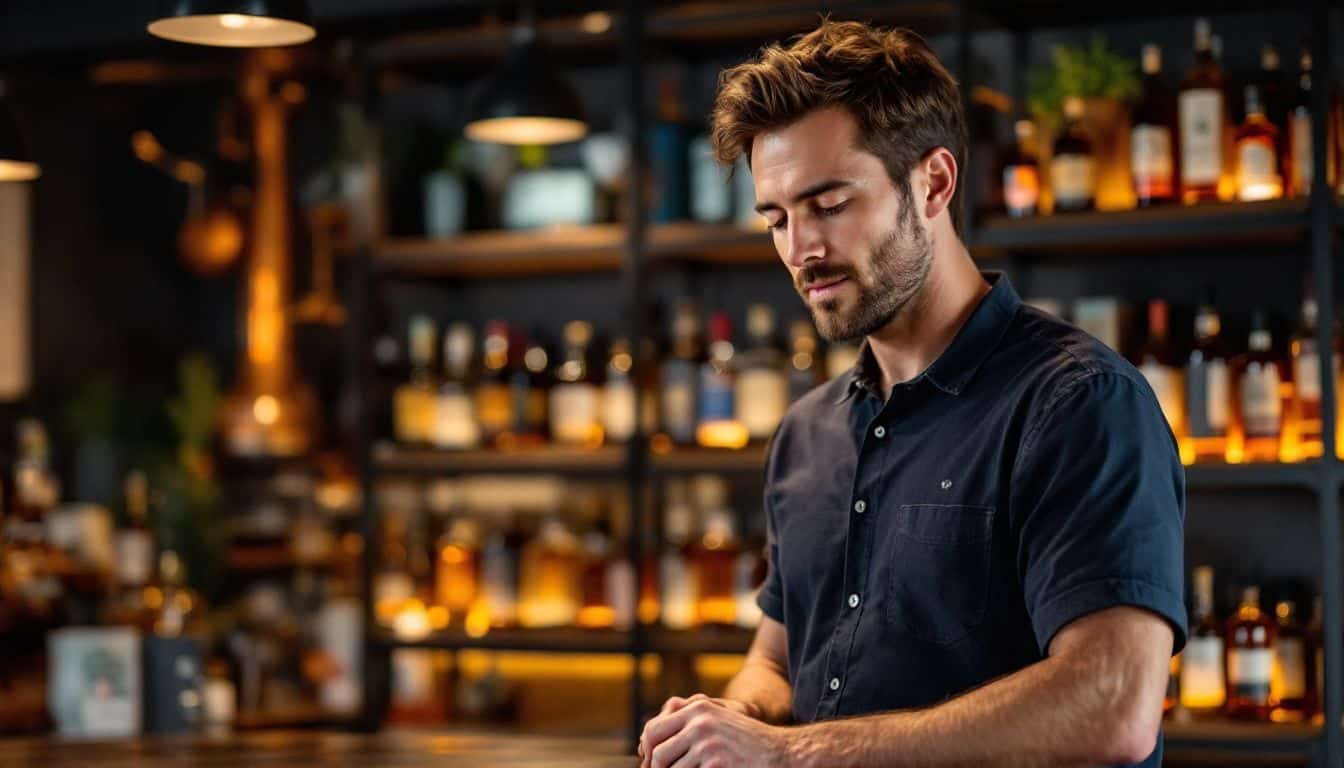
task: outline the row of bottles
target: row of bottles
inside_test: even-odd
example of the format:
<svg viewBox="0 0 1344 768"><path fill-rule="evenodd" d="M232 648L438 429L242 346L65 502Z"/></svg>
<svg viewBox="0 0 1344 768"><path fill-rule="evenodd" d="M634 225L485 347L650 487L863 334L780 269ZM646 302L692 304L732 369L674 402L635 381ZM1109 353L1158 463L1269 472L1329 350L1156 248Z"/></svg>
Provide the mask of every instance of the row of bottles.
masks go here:
<svg viewBox="0 0 1344 768"><path fill-rule="evenodd" d="M754 596L764 578L763 542L759 536L739 537L725 482L716 476L698 476L691 481L669 480L666 487L665 530L661 550L647 532L642 544L643 560L636 569L628 558L629 515L618 490L567 488L565 509L542 513L490 514L464 506L448 481L435 482L424 493L415 485L384 486L379 501L383 523L379 573L373 589L377 619L401 638L415 639L450 627L478 637L493 629L570 627L627 630L637 622L682 630L704 625L754 627L761 617Z"/></svg>
<svg viewBox="0 0 1344 768"><path fill-rule="evenodd" d="M1221 619L1214 612L1214 569L1202 565L1193 571L1193 611L1186 645L1182 653L1172 660L1172 675L1167 697L1167 710L1197 717L1221 716L1254 721L1307 722L1321 710L1323 684L1322 605L1319 596L1307 625L1296 603L1287 599L1276 602L1271 613L1262 608L1260 590L1258 586L1246 586L1235 612Z"/></svg>
<svg viewBox="0 0 1344 768"><path fill-rule="evenodd" d="M505 449L551 443L588 447L629 440L640 426L659 443L733 448L770 438L791 402L853 362L856 351L852 345L834 345L824 358L811 322L801 318L790 325L787 349L778 337L775 312L768 304L753 304L748 308L746 346L735 347L731 320L724 311L711 314L706 338L697 304L684 300L677 305L669 348L660 361L652 341L642 345L637 375L634 366L636 350L627 338L615 338L601 359L592 324L577 320L564 325L563 347L557 358L536 338L530 339L501 321L486 325L477 356L474 328L464 323L451 324L442 335L440 367L435 366L437 330L432 319L420 315L411 320L409 335L410 376L394 393L394 432L399 443L460 450L486 445Z"/></svg>
<svg viewBox="0 0 1344 768"><path fill-rule="evenodd" d="M1206 18L1195 22L1194 59L1175 94L1164 84L1162 50L1154 43L1142 47L1142 94L1133 109L1129 139L1129 173L1134 201L1141 207L1180 202L1190 204L1216 200L1252 201L1309 195L1314 171L1312 152L1312 107L1313 69L1311 54L1304 49L1299 58L1295 88L1284 82L1277 49L1266 45L1262 52L1262 69L1241 88L1233 89L1220 61L1220 45ZM1009 216L1022 217L1038 214L1042 184L1049 183L1056 212L1087 210L1097 206L1100 148L1086 126L1084 101L1071 97L1064 102L1064 122L1050 149L1048 166L1042 173L1035 123L1023 119L1014 124L1015 144L1005 155L1002 176L1004 206ZM1333 106L1327 160L1331 186L1336 183L1337 120ZM1234 104L1244 107L1239 125L1235 119Z"/></svg>

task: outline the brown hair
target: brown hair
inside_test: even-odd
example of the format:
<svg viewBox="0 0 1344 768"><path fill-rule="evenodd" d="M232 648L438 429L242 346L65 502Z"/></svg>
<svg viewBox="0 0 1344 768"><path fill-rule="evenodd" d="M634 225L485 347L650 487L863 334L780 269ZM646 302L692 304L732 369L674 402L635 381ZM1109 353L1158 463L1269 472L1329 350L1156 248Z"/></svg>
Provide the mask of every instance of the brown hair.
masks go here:
<svg viewBox="0 0 1344 768"><path fill-rule="evenodd" d="M960 233L962 179L966 173L967 131L957 84L922 38L907 29L882 29L864 23L823 21L818 28L793 40L787 48L776 43L764 47L756 58L721 72L713 113L711 135L717 159L729 166L744 154L749 162L752 140L761 132L789 124L818 108L837 106L848 110L857 121L863 148L879 158L907 204L912 196L908 173L933 148L946 147L958 163L957 186L950 204L953 228Z"/></svg>

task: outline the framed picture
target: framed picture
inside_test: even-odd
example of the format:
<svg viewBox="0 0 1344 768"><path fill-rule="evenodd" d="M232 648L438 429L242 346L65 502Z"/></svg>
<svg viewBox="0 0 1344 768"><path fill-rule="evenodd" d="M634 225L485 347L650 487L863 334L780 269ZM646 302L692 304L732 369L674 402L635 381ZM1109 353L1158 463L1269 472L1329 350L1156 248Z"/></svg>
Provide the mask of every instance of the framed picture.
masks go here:
<svg viewBox="0 0 1344 768"><path fill-rule="evenodd" d="M141 639L138 631L128 628L64 628L48 633L50 705L58 734L66 738L95 739L132 737L140 734L142 706Z"/></svg>

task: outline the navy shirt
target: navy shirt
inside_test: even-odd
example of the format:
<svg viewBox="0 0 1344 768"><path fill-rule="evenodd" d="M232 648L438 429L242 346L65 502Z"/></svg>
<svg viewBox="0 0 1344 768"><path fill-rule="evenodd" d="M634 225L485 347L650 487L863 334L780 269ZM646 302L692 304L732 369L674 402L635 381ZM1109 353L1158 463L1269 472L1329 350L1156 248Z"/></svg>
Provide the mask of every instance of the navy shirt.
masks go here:
<svg viewBox="0 0 1344 768"><path fill-rule="evenodd" d="M757 599L763 612L786 626L793 715L797 722L929 706L1043 659L1056 632L1079 617L1113 606L1138 606L1168 620L1180 651L1187 622L1183 598L1184 474L1174 439L1152 391L1138 371L1104 344L1062 321L1022 303L1004 275L985 274L992 287L940 357L923 373L882 397L880 372L866 347L854 369L802 397L787 414L770 446L765 495L769 535L769 576ZM1161 765L1161 743L1142 766Z"/></svg>

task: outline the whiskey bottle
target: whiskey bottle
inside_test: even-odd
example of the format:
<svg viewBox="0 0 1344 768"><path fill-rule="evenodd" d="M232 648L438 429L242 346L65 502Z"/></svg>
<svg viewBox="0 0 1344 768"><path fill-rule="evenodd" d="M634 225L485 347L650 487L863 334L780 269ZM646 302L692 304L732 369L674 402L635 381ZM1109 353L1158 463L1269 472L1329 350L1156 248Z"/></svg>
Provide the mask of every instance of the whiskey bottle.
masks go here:
<svg viewBox="0 0 1344 768"><path fill-rule="evenodd" d="M1321 376L1316 333L1319 312L1317 300L1308 292L1301 306L1301 325L1294 334L1290 346L1293 383L1293 414L1298 438L1297 447L1299 458L1318 458L1322 455ZM1340 362L1337 336L1333 349L1332 364L1335 380L1339 379Z"/></svg>
<svg viewBox="0 0 1344 768"><path fill-rule="evenodd" d="M662 365L662 381L660 402L662 414L662 428L674 443L684 445L694 444L699 404L699 368L704 358L700 334L700 320L696 303L683 299L676 307L673 324L673 342L670 358Z"/></svg>
<svg viewBox="0 0 1344 768"><path fill-rule="evenodd" d="M694 509L690 504L686 482L680 479L672 479L667 482L664 516L665 535L658 571L660 585L662 622L667 628L677 630L689 629L696 624L696 587L687 556L687 551L694 526Z"/></svg>
<svg viewBox="0 0 1344 768"><path fill-rule="evenodd" d="M791 345L788 374L789 379L790 401L796 401L804 395L823 382L822 360L818 348L818 343L814 327L810 321L801 317L793 322L790 329Z"/></svg>
<svg viewBox="0 0 1344 768"><path fill-rule="evenodd" d="M1250 85L1245 88L1246 119L1236 133L1237 179L1237 199L1244 201L1255 201L1275 199L1283 196L1282 178L1279 172L1279 131L1266 115L1263 101L1258 86Z"/></svg>
<svg viewBox="0 0 1344 768"><path fill-rule="evenodd" d="M1224 74L1212 51L1211 31L1208 19L1196 19L1194 37L1195 61L1182 82L1178 98L1178 111L1182 200L1187 204L1218 199L1218 185L1223 172L1223 138L1226 115Z"/></svg>
<svg viewBox="0 0 1344 768"><path fill-rule="evenodd" d="M180 556L174 550L166 549L159 556L158 578L156 599L150 600L149 607L156 610L153 625L153 633L162 637L178 637L194 629L193 621L198 614L199 597L186 584L186 572Z"/></svg>
<svg viewBox="0 0 1344 768"><path fill-rule="evenodd" d="M1022 119L1014 123L1015 140L1005 154L1002 173L1004 211L1012 218L1023 218L1037 215L1041 186L1039 164L1034 153L1036 128L1032 120Z"/></svg>
<svg viewBox="0 0 1344 768"><path fill-rule="evenodd" d="M691 543L687 550L687 557L691 567L695 586L697 623L730 626L736 623L735 565L741 549L734 530L731 510L727 506L727 488L722 478L715 476L700 476L695 479L693 486L705 520L703 534Z"/></svg>
<svg viewBox="0 0 1344 768"><path fill-rule="evenodd" d="M415 596L415 586L409 566L408 517L411 512L406 505L390 501L389 496L403 497L414 493L398 487L384 490L380 495L382 524L379 567L373 586L374 611L377 622L391 629L395 624L404 604Z"/></svg>
<svg viewBox="0 0 1344 768"><path fill-rule="evenodd" d="M0 540L5 546L5 563L14 579L13 588L25 611L43 620L56 620L64 596L62 585L53 567L56 553L47 543L45 524L47 515L59 502L60 485L50 467L50 446L46 429L41 422L31 419L23 419L16 425L18 456L13 469L11 508L3 519L4 527L0 534Z"/></svg>
<svg viewBox="0 0 1344 768"><path fill-rule="evenodd" d="M128 473L124 484L125 506L125 526L117 533L116 542L117 570L119 589L112 611L112 619L115 623L149 628L145 612L144 591L151 581L156 561L156 556L153 535L149 525L150 515L149 489L146 475L139 470Z"/></svg>
<svg viewBox="0 0 1344 768"><path fill-rule="evenodd" d="M519 337L510 341L510 380L513 418L512 441L518 447L535 447L544 444L549 436L549 403L551 383L549 375L550 354L540 336L534 333L531 339Z"/></svg>
<svg viewBox="0 0 1344 768"><path fill-rule="evenodd" d="M432 368L436 333L434 321L426 316L416 316L410 321L409 336L410 374L408 380L397 388L394 397L395 434L398 441L408 445L419 445L428 443L434 414L435 392L435 379Z"/></svg>
<svg viewBox="0 0 1344 768"><path fill-rule="evenodd" d="M1222 460L1226 453L1231 401L1231 391L1227 357L1220 337L1221 323L1210 292L1206 292L1206 296L1195 317L1195 343L1186 364L1186 408L1189 442L1194 460Z"/></svg>
<svg viewBox="0 0 1344 768"><path fill-rule="evenodd" d="M1143 76L1141 97L1134 115L1131 131L1131 172L1138 206L1145 207L1173 202L1175 195L1175 168L1171 130L1175 122L1173 99L1161 79L1162 60L1160 46L1148 44L1142 47L1142 64Z"/></svg>
<svg viewBox="0 0 1344 768"><path fill-rule="evenodd" d="M1288 113L1286 133L1287 148L1285 166L1288 194L1294 197L1305 197L1309 195L1313 179L1314 165L1312 138L1312 57L1309 49L1301 53L1298 86ZM1330 185L1333 186L1335 173L1336 141L1327 142L1327 165L1330 175Z"/></svg>
<svg viewBox="0 0 1344 768"><path fill-rule="evenodd" d="M696 429L696 442L704 447L739 448L745 446L749 439L745 426L736 418L735 391L737 356L731 339L732 331L731 320L725 312L716 312L711 316L709 358L699 366L699 410Z"/></svg>
<svg viewBox="0 0 1344 768"><path fill-rule="evenodd" d="M1185 709L1196 715L1211 715L1221 711L1226 702L1224 643L1221 629L1214 615L1214 575L1211 567L1202 566L1194 569L1193 576L1194 611L1186 645L1181 655L1180 682L1180 702Z"/></svg>
<svg viewBox="0 0 1344 768"><path fill-rule="evenodd" d="M1068 97L1064 103L1065 124L1054 145L1050 166L1050 175L1055 211L1060 212L1089 210L1094 207L1096 188L1095 156L1091 140L1083 128L1084 102L1078 97Z"/></svg>
<svg viewBox="0 0 1344 768"><path fill-rule="evenodd" d="M450 523L437 542L437 555L435 565L435 603L447 611L449 624L464 625L468 614L475 604L479 593L481 558L479 528L473 520L459 516Z"/></svg>
<svg viewBox="0 0 1344 768"><path fill-rule="evenodd" d="M1185 391L1184 372L1170 342L1168 305L1164 300L1154 299L1148 304L1148 337L1138 356L1138 367L1153 390L1174 435L1179 440L1185 435Z"/></svg>
<svg viewBox="0 0 1344 768"><path fill-rule="evenodd" d="M613 558L611 537L607 520L599 519L594 526L584 533L581 538L582 556L580 582L580 605L575 622L579 627L587 629L612 629L615 625L615 612L613 596L609 590L609 571Z"/></svg>
<svg viewBox="0 0 1344 768"><path fill-rule="evenodd" d="M580 446L596 446L602 444L603 432L600 420L600 391L598 381L589 364L589 346L592 340L592 325L581 321L572 321L564 327L565 357L553 371L555 383L550 393L549 413L551 438L557 443Z"/></svg>
<svg viewBox="0 0 1344 768"><path fill-rule="evenodd" d="M1309 666L1306 630L1300 621L1295 603L1291 601L1279 601L1274 608L1277 627L1271 682L1271 698L1276 703L1270 717L1275 722L1302 722L1310 716L1308 696L1309 678Z"/></svg>
<svg viewBox="0 0 1344 768"><path fill-rule="evenodd" d="M606 439L618 443L624 443L631 439L636 431L636 386L632 377L633 357L629 340L618 337L612 344L607 364L606 381L602 390L601 405L602 423Z"/></svg>
<svg viewBox="0 0 1344 768"><path fill-rule="evenodd" d="M762 614L756 599L757 595L766 575L766 558L764 537L751 535L746 541L736 559L734 566L734 592L736 600L735 621L737 626L748 629L754 629L759 625Z"/></svg>
<svg viewBox="0 0 1344 768"><path fill-rule="evenodd" d="M489 628L509 628L517 625L521 552L526 538L515 517L510 516L499 526L495 527L487 537L481 552L481 590Z"/></svg>
<svg viewBox="0 0 1344 768"><path fill-rule="evenodd" d="M1272 350L1272 339L1263 311L1257 309L1253 314L1247 352L1238 363L1238 400L1244 436L1243 458L1247 461L1278 461L1282 429L1282 401L1280 393L1280 384L1283 378L1279 363Z"/></svg>
<svg viewBox="0 0 1344 768"><path fill-rule="evenodd" d="M734 397L736 418L745 428L750 440L764 441L770 438L781 421L789 405L788 384L783 365L782 356L775 339L775 316L771 306L764 304L751 304L747 310L750 345L741 357L741 369L736 379Z"/></svg>
<svg viewBox="0 0 1344 768"><path fill-rule="evenodd" d="M474 339L471 327L464 324L452 324L445 333L443 346L444 376L437 393L431 430L430 441L435 447L447 449L466 449L478 447L480 441L480 431L476 421L471 390L471 370Z"/></svg>
<svg viewBox="0 0 1344 768"><path fill-rule="evenodd" d="M496 448L514 448L511 432L516 420L514 393L511 388L511 372L509 368L510 332L508 325L499 321L493 321L487 324L482 343L482 367L480 379L475 392L475 412L482 440Z"/></svg>
<svg viewBox="0 0 1344 768"><path fill-rule="evenodd" d="M526 545L523 552L520 583L519 612L520 625L527 628L540 628L574 625L579 607L579 577L580 557L578 544L569 530L560 520L553 517L544 522L537 536Z"/></svg>
<svg viewBox="0 0 1344 768"><path fill-rule="evenodd" d="M1271 683L1276 637L1276 624L1259 608L1260 592L1258 587L1252 586L1244 589L1242 601L1236 613L1228 619L1226 627L1228 697L1225 711L1230 718L1269 721L1273 705Z"/></svg>

